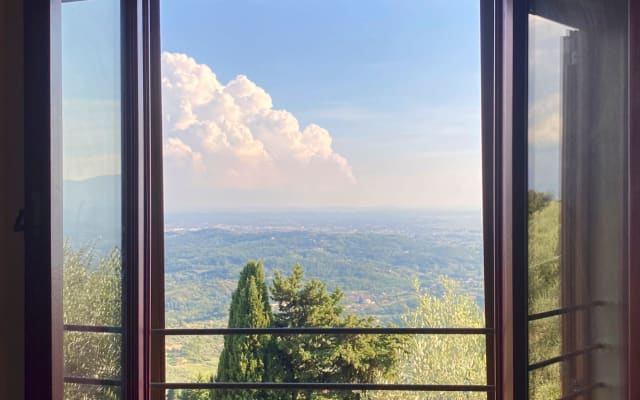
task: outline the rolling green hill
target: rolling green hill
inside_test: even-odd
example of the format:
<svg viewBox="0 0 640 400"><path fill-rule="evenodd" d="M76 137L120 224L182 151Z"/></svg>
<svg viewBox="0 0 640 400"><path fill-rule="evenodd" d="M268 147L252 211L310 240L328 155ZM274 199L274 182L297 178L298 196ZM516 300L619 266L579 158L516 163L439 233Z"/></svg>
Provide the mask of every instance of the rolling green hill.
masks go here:
<svg viewBox="0 0 640 400"><path fill-rule="evenodd" d="M289 270L295 262L303 265L308 276L328 282L330 287L339 287L345 291L347 304L369 315L374 315L383 321L389 321L407 306L413 292L411 282L413 277L417 277L426 288L432 287L439 276L446 275L463 283L467 291L482 302L482 248L479 238L458 238L457 242L435 238L414 237L398 234L364 233L331 233L308 231L235 232L222 229L204 229L189 231L167 232L165 237L166 257L166 301L167 323L170 327L193 323L213 323L219 319L226 319L230 295L234 288L240 268L250 259L263 259L268 281L275 270Z"/></svg>
<svg viewBox="0 0 640 400"><path fill-rule="evenodd" d="M459 229L454 219L449 223L443 220L421 232L420 228L402 229L379 229L373 226L334 224L330 227L291 227L289 219L286 226L256 227L252 225L169 229L165 235L166 261L165 269L166 317L167 327L226 327L231 294L235 288L240 270L249 259L260 259L264 261L267 283L271 282L275 270L289 272L294 262L304 266L306 276L326 281L330 288L339 287L345 292L344 303L347 311L376 317L381 323L393 322L400 323L399 317L417 306L413 278L418 278L422 287L437 294L442 289L438 284L440 276L447 276L461 283L464 292L473 296L478 304L483 304L482 242L480 229L470 230ZM222 347L222 337L172 337L167 339L167 378L174 381L190 381L199 373L209 373L216 370L218 357Z"/></svg>

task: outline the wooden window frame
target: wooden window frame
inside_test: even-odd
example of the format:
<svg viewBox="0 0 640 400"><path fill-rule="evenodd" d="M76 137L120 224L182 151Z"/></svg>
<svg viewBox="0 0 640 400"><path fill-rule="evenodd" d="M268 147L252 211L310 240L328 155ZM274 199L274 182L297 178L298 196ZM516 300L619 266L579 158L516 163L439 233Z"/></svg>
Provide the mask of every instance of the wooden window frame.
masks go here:
<svg viewBox="0 0 640 400"><path fill-rule="evenodd" d="M627 355L626 366L626 393L629 400L640 398L640 2L636 0L629 0L628 5L628 52L629 71L628 98L628 144L627 148L628 172L628 196L627 213L628 217L627 270L628 281L627 292L627 308L626 313L628 322L626 340Z"/></svg>
<svg viewBox="0 0 640 400"><path fill-rule="evenodd" d="M62 254L61 175L61 38L61 7L63 2L80 0L24 0L24 88L25 126L24 130L25 200L24 224L25 238L25 400L61 400L63 396ZM162 148L152 148L159 141L150 139L155 135L161 139L161 105L159 95L160 70L158 0L121 0L120 32L121 36L122 149L123 303L123 329L122 378L117 383L126 399L149 399L149 327L147 298L151 256L163 242L151 243L154 238L149 232L155 217L150 214L152 209L162 209L161 197L152 197L153 191L161 193L161 188L152 188L148 173L158 168L157 164Z"/></svg>
<svg viewBox="0 0 640 400"><path fill-rule="evenodd" d="M495 48L493 114L494 126L493 170L494 188L493 206L494 246L496 272L495 281L499 288L496 294L498 305L496 309L497 326L500 336L496 354L499 399L527 399L528 395L527 280L527 154L528 26L529 0L495 0L494 44ZM640 1L628 0L628 63L627 202L627 236L626 241L627 257L623 272L627 279L626 293L627 297L622 316L627 324L623 342L624 391L628 400L640 399L640 95ZM488 115L483 108L483 118Z"/></svg>
<svg viewBox="0 0 640 400"><path fill-rule="evenodd" d="M495 99L500 97L496 89L497 78L495 65L500 65L496 50L498 46L495 21L501 21L495 0L477 0L480 2L481 24L482 124L481 128L482 136L483 195L484 284L485 290L485 302L487 373L487 386L492 387L487 393L487 399L502 399L501 336L499 328L502 303L498 297L501 290L500 282L497 278L502 270L499 264L501 258L495 255L501 249L496 246L496 223L502 216L497 214L503 202L495 200L498 193L495 182L500 179L500 164L496 162L495 156L503 153L495 147L497 119ZM151 255L156 261L151 263L147 284L151 289L147 299L151 321L150 354L151 363L150 370L151 400L163 400L167 388L182 388L201 389L225 386L231 388L247 388L247 383L205 383L189 384L181 383L165 384L165 365L164 342L165 336L175 334L185 335L238 333L242 334L246 330L238 329L164 329L164 249L157 245ZM151 186L160 189L151 196L162 199L162 181L161 158L156 164L157 168L150 171ZM405 385L404 390L452 390L457 385ZM359 384L309 384L309 388L326 389L331 387L346 389L358 389ZM162 224L158 224L150 230L155 244L162 243L164 233ZM371 385L367 388L374 390L389 390L391 386L397 386L397 390L403 390L402 385ZM151 209L155 221L161 221L163 217L163 209ZM162 136L158 135L151 138L157 141L154 148L161 149ZM399 329L385 329L391 333L402 333L407 330ZM268 329L260 329L261 333L271 333L282 334ZM365 334L380 330L372 329L359 329ZM286 384L274 384L274 388L288 388ZM265 388L267 384L257 383L254 388ZM434 330L436 334L441 334L448 329ZM338 334L350 328L336 329ZM158 87L156 98L159 99L160 91ZM250 329L251 333L256 333L257 329ZM160 82L159 75L155 83ZM296 329L287 329L292 333Z"/></svg>
<svg viewBox="0 0 640 400"><path fill-rule="evenodd" d="M493 117L495 122L494 131L493 176L494 182L493 205L495 237L493 245L496 259L495 266L496 270L495 279L498 286L497 325L500 335L497 358L500 387L500 399L526 399L528 395L528 365L527 278L527 142L526 138L527 126L527 32L528 2L524 0L495 0L494 44L495 48Z"/></svg>

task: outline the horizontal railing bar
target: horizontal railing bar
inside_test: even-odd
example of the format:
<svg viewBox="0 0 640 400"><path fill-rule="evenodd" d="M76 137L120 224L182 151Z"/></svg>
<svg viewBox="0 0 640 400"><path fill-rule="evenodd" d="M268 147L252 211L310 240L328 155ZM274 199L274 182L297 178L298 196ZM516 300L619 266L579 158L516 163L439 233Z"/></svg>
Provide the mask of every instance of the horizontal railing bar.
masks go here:
<svg viewBox="0 0 640 400"><path fill-rule="evenodd" d="M568 359L576 357L590 352L595 350L604 348L604 345L600 344L596 344L587 348L571 352L539 362L532 364L528 365L528 371L533 371L550 365L564 361Z"/></svg>
<svg viewBox="0 0 640 400"><path fill-rule="evenodd" d="M605 383L596 383L587 386L578 390L576 390L561 397L557 400L566 400L575 398L591 392L595 390L596 389L605 387Z"/></svg>
<svg viewBox="0 0 640 400"><path fill-rule="evenodd" d="M605 305L605 302L601 301L597 301L592 303L572 306L561 308L539 313L531 314L528 317L528 321L533 321L546 318L567 314L573 312L580 311L599 306Z"/></svg>
<svg viewBox="0 0 640 400"><path fill-rule="evenodd" d="M216 389L220 390L225 389L269 389L280 390L284 389L315 390L366 390L389 391L411 391L434 392L494 392L494 386L486 385L460 385L396 384L354 383L332 383L286 382L282 383L268 382L224 382L202 383L163 383L155 382L150 385L155 388L168 389L184 389L189 390Z"/></svg>
<svg viewBox="0 0 640 400"><path fill-rule="evenodd" d="M358 334L420 334L443 335L492 335L495 331L490 328L390 328L379 327L361 328L335 327L333 328L309 327L303 328L198 328L190 329L184 328L162 329L152 329L153 335L170 336L185 336L192 335L199 336L222 335L257 335L262 334L283 335L306 334L335 334L339 335Z"/></svg>
<svg viewBox="0 0 640 400"><path fill-rule="evenodd" d="M109 379L88 378L78 377L64 377L64 383L85 385L104 386L121 386L121 380Z"/></svg>
<svg viewBox="0 0 640 400"><path fill-rule="evenodd" d="M101 333L123 333L123 327L103 326L99 326L77 325L64 325L64 331L71 332L78 332Z"/></svg>

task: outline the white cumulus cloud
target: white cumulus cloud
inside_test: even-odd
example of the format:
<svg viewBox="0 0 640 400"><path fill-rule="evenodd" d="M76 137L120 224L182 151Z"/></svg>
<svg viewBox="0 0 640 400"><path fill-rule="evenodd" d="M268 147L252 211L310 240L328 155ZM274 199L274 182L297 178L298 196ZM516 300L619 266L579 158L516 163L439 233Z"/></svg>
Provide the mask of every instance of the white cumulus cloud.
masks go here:
<svg viewBox="0 0 640 400"><path fill-rule="evenodd" d="M270 95L244 75L240 75L225 84L218 81L214 72L206 65L197 63L194 59L184 54L164 52L162 56L162 73L165 174L169 186L176 180L174 187L206 193L210 190L253 191L263 189L287 191L296 188L325 191L356 183L349 162L332 148L332 136L326 129L314 124L302 127L292 113L282 109L275 109Z"/></svg>

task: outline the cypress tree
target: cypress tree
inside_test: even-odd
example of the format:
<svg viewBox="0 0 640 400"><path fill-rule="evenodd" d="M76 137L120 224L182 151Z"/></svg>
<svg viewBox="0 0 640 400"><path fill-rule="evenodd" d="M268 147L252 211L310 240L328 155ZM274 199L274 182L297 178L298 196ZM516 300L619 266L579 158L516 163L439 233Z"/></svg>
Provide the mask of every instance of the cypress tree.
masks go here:
<svg viewBox="0 0 640 400"><path fill-rule="evenodd" d="M226 335L224 339L224 346L219 361L216 381L221 382L260 382L265 380L269 343L271 339L266 335ZM237 289L233 292L229 315L228 328L262 328L271 326L272 315L268 299L268 289L265 282L262 262L249 261L242 270L239 279ZM260 398L260 394L253 390L238 390L234 391L215 391L213 398L219 400L242 400L252 398Z"/></svg>

